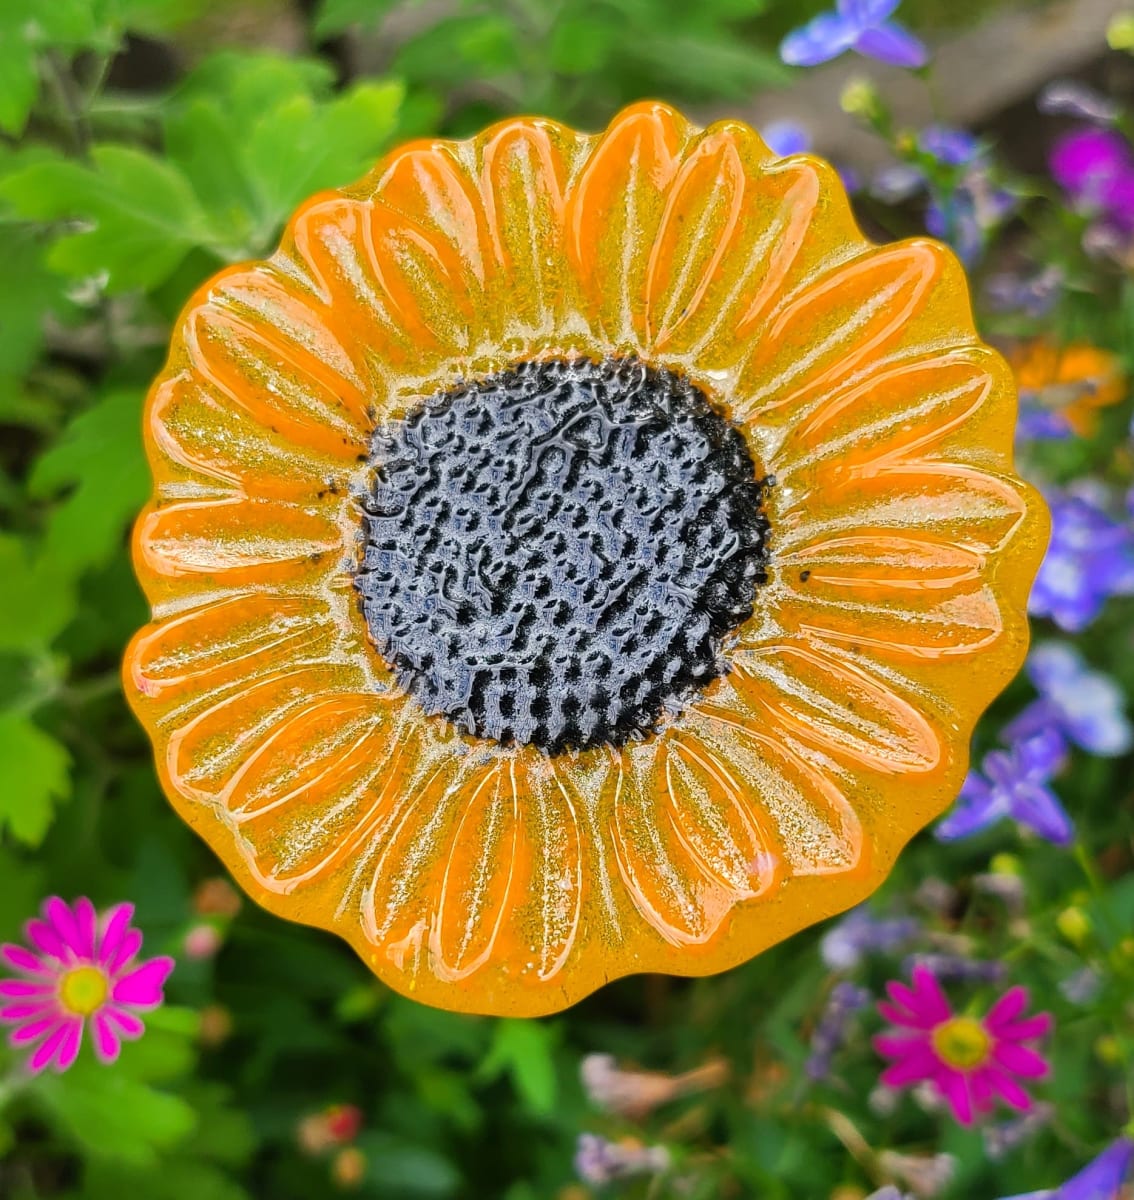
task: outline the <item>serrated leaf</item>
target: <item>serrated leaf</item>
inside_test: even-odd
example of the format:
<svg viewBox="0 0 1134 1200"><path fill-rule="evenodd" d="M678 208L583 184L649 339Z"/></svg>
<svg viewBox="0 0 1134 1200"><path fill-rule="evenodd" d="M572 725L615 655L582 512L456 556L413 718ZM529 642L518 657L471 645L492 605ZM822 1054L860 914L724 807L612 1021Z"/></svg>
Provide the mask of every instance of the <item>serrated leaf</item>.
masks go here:
<svg viewBox="0 0 1134 1200"><path fill-rule="evenodd" d="M41 843L51 823L56 804L67 798L70 792L70 756L64 747L25 716L15 712L0 714L0 831L6 830L16 840L33 847Z"/></svg>
<svg viewBox="0 0 1134 1200"><path fill-rule="evenodd" d="M503 1019L496 1024L492 1045L477 1073L488 1080L508 1073L527 1111L537 1116L549 1116L554 1110L558 1093L558 1084L553 1053L557 1036L554 1026L525 1020Z"/></svg>
<svg viewBox="0 0 1134 1200"><path fill-rule="evenodd" d="M143 394L140 390L128 389L109 392L71 422L60 439L35 464L28 483L31 496L42 500L66 488L70 493L53 509L47 524L44 553L53 561L71 568L76 574L88 567L101 564L121 547L126 528L136 515L150 491L150 479L143 452L141 430Z"/></svg>
<svg viewBox="0 0 1134 1200"><path fill-rule="evenodd" d="M54 562L40 554L34 554L23 540L13 535L0 534L0 578L5 582L0 591L0 651L11 650L30 652L41 650L50 644L72 619L76 604L72 577Z"/></svg>
<svg viewBox="0 0 1134 1200"><path fill-rule="evenodd" d="M192 246L209 242L212 232L185 176L172 163L132 147L104 143L92 149L93 168L60 159L33 163L0 180L0 195L24 218L46 222L72 217L90 226L57 239L47 261L52 268L76 277L105 275L108 292L153 287L169 276Z"/></svg>

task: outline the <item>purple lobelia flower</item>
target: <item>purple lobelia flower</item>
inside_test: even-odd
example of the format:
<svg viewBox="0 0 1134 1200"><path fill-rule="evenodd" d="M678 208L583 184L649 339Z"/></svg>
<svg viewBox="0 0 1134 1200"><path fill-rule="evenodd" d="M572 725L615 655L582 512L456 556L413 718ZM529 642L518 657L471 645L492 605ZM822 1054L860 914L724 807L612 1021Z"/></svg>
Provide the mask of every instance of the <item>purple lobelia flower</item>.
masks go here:
<svg viewBox="0 0 1134 1200"><path fill-rule="evenodd" d="M923 153L927 154L946 166L965 166L975 161L982 153L982 147L977 138L967 130L941 124L934 124L924 128L919 135L918 144Z"/></svg>
<svg viewBox="0 0 1134 1200"><path fill-rule="evenodd" d="M654 1174L667 1170L672 1159L667 1149L662 1145L647 1146L634 1139L627 1138L616 1142L591 1133L581 1133L578 1138L574 1162L577 1174L586 1183L601 1186L618 1179L638 1175Z"/></svg>
<svg viewBox="0 0 1134 1200"><path fill-rule="evenodd" d="M965 781L955 806L936 827L934 836L943 841L958 840L972 835L1007 817L1055 845L1068 846L1074 837L1073 825L1057 796L1047 785L1062 764L1066 749L1062 737L1049 730L1007 749L990 752L983 760L980 771L971 771Z"/></svg>
<svg viewBox="0 0 1134 1200"><path fill-rule="evenodd" d="M879 918L873 916L866 905L860 905L852 910L823 935L820 945L820 954L825 964L832 970L850 970L858 966L865 956L878 953L887 953L897 949L917 935L920 928L919 922L913 917Z"/></svg>
<svg viewBox="0 0 1134 1200"><path fill-rule="evenodd" d="M1134 1161L1134 1141L1124 1137L1115 1142L1077 1174L1058 1188L1004 1198L1004 1200L1118 1200L1124 1183L1130 1174L1131 1166Z"/></svg>
<svg viewBox="0 0 1134 1200"><path fill-rule="evenodd" d="M871 999L870 994L863 988L844 980L835 985L812 1035L804 1070L809 1079L817 1082L830 1074L833 1058L846 1040L851 1023L856 1013L867 1007Z"/></svg>
<svg viewBox="0 0 1134 1200"><path fill-rule="evenodd" d="M1029 705L1004 729L1005 740L1014 741L1051 729L1085 750L1098 755L1115 757L1126 753L1134 742L1134 732L1125 712L1125 697L1121 688L1109 675L1092 670L1071 643L1050 642L1034 647L1027 661L1028 674L1041 697Z"/></svg>
<svg viewBox="0 0 1134 1200"><path fill-rule="evenodd" d="M823 13L786 36L780 47L780 56L785 63L796 66L813 66L830 60L849 50L899 67L918 68L928 62L928 53L923 43L902 26L890 20L901 0L836 0L836 11Z"/></svg>
<svg viewBox="0 0 1134 1200"><path fill-rule="evenodd" d="M804 153L810 149L812 142L811 136L807 129L795 122L787 119L779 119L770 122L761 129L761 136L768 147L776 154L783 157Z"/></svg>
<svg viewBox="0 0 1134 1200"><path fill-rule="evenodd" d="M1134 593L1134 536L1128 526L1114 519L1086 495L1055 495L1048 496L1052 517L1052 538L1029 599L1029 611L1032 615L1048 617L1064 630L1073 633L1081 632L1093 622L1110 596Z"/></svg>
<svg viewBox="0 0 1134 1200"><path fill-rule="evenodd" d="M1120 133L1113 129L1092 127L1074 131L1057 140L1050 157L1051 174L1077 205L1098 216L1106 224L1124 233L1134 233L1134 149Z"/></svg>

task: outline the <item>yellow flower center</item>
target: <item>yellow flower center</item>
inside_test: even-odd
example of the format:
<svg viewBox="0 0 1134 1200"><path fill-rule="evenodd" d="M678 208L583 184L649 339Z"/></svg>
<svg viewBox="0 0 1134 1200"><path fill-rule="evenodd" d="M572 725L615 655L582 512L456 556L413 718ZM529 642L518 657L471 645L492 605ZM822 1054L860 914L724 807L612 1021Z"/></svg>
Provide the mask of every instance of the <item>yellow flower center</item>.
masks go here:
<svg viewBox="0 0 1134 1200"><path fill-rule="evenodd" d="M988 1057L993 1041L979 1020L969 1017L955 1017L940 1024L932 1031L932 1045L939 1057L948 1065L959 1070L971 1070L983 1064Z"/></svg>
<svg viewBox="0 0 1134 1200"><path fill-rule="evenodd" d="M103 971L93 966L82 966L69 971L62 976L59 994L62 1005L71 1012L84 1017L89 1016L101 1007L107 998L109 990L107 978Z"/></svg>

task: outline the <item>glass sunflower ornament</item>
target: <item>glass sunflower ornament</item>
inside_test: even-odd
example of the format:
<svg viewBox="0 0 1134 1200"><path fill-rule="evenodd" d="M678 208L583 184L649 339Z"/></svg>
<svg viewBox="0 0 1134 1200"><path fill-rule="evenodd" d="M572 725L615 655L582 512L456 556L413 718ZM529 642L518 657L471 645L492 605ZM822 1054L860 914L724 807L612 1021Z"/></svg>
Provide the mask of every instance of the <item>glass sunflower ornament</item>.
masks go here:
<svg viewBox="0 0 1134 1200"><path fill-rule="evenodd" d="M146 431L156 490L136 529L135 560L155 616L129 647L124 673L170 799L256 900L276 914L338 932L392 988L451 1010L531 1015L560 1010L615 976L647 971L692 975L719 971L862 899L883 880L901 846L957 795L974 721L1024 659L1026 597L1047 536L1043 504L1012 472L1013 383L1004 361L976 338L963 273L947 249L923 239L878 248L861 236L833 170L811 156L775 157L748 126L726 121L701 132L663 104L640 103L593 137L538 118L507 121L466 142L414 142L389 155L358 185L310 198L269 260L222 271L189 300L147 407Z"/></svg>

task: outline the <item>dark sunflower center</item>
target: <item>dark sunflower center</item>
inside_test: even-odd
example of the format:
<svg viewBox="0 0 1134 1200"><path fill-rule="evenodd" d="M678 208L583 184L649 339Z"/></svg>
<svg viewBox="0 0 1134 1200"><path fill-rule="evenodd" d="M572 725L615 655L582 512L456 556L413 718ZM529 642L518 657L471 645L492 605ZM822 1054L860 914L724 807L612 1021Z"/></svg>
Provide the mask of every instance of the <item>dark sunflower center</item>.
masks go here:
<svg viewBox="0 0 1134 1200"><path fill-rule="evenodd" d="M506 744L530 744L548 753L624 742L651 732L665 708L674 709L724 670L720 638L751 615L755 589L765 578L768 525L762 509L763 487L742 437L689 381L624 357L599 363L584 359L529 362L433 396L403 419L381 426L372 442L373 484L363 506L365 549L356 579L364 615L377 649L428 713L445 717L466 732Z"/></svg>

